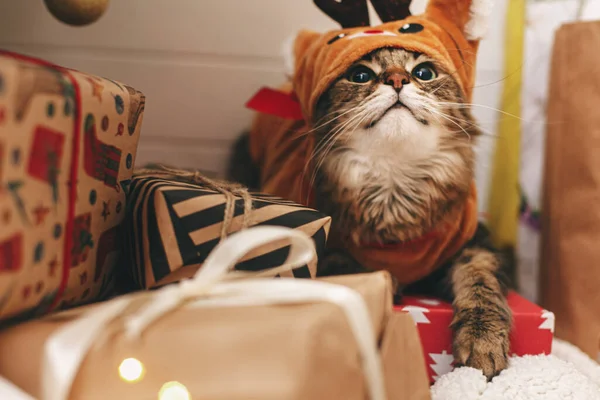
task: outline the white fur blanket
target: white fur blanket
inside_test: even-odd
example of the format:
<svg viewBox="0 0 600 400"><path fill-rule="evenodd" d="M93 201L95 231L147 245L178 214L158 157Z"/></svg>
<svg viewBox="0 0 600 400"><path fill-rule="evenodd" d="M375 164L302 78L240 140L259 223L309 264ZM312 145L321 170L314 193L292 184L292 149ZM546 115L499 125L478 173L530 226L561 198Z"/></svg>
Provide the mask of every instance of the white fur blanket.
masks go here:
<svg viewBox="0 0 600 400"><path fill-rule="evenodd" d="M431 389L432 400L600 400L600 365L574 346L559 340L554 340L552 355L548 356L529 356L512 358L509 367L489 383L481 372L475 369L465 367L456 369L452 372L441 377Z"/></svg>

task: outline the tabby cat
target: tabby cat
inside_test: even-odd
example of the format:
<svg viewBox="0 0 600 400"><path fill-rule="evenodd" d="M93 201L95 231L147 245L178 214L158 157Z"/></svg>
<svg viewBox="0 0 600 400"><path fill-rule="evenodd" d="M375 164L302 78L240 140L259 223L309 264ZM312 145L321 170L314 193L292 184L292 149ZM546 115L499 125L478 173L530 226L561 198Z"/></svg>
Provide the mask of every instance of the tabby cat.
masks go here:
<svg viewBox="0 0 600 400"><path fill-rule="evenodd" d="M231 165L230 178L296 201L305 201L293 195L299 184L275 177L280 171L302 162L301 169L289 176L303 175L298 182L307 184L314 199L313 206L333 217L328 254L320 260L319 271L324 275L362 272L366 269L388 269L396 276L399 293L433 294L453 302L454 355L457 364L479 368L490 379L507 367L512 316L506 300L507 281L503 272L504 262L490 244L486 228L477 223L476 192L474 185L475 143L481 132L471 113L470 98L473 65L464 60L475 60L476 43L465 30L459 32L442 20L440 30L430 22L441 15L458 15L447 10L455 4L451 1L431 0L428 14L423 18L408 17L407 22L385 24L379 29L333 32L320 39L323 46L338 46L337 50L299 44L297 48L312 49L315 61L326 60L328 52L338 51L340 65L344 65L344 46L374 47L324 86L309 82L318 71L329 77L328 66L307 67L307 58L297 60L296 75L303 73L314 92L302 91L306 82L295 81L294 86L303 102L306 128L301 124L269 121L269 129L261 136L252 132L238 141ZM407 50L401 43L410 34L411 46L421 40L425 49L432 48L429 44L438 35L443 46L450 46L452 62L420 52ZM314 139L314 145L306 147L309 157L303 158L297 154L309 136ZM386 257L396 251L408 253L399 263ZM378 46L369 35L377 35L393 44ZM273 146L283 147L282 151L265 161ZM437 234L453 225L452 234ZM462 72L448 67L461 63ZM283 132L281 136L274 135L276 130ZM410 254L412 248L421 249Z"/></svg>

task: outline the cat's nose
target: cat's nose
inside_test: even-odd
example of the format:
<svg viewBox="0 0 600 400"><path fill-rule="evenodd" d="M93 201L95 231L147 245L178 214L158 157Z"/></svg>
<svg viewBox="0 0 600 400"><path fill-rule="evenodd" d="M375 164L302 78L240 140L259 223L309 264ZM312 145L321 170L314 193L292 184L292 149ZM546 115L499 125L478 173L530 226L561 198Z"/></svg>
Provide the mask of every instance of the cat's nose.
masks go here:
<svg viewBox="0 0 600 400"><path fill-rule="evenodd" d="M388 74L385 79L385 84L388 85L392 86L397 92L401 91L404 85L408 84L410 82L407 75L399 72L394 72L389 74Z"/></svg>

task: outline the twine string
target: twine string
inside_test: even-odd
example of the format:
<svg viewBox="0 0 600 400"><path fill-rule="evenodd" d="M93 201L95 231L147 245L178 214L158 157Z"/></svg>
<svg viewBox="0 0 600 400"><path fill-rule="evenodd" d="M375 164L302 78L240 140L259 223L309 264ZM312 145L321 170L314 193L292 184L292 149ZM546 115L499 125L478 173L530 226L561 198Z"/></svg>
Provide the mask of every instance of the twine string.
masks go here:
<svg viewBox="0 0 600 400"><path fill-rule="evenodd" d="M251 224L250 218L253 207L252 198L247 188L237 183L229 182L222 180L209 178L197 171L182 170L159 164L150 168L143 168L139 169L134 172L134 177L155 177L200 185L210 190L216 191L225 197L225 207L220 236L220 242L229 235L235 214L235 205L237 198L242 198L244 209L241 230L248 228Z"/></svg>

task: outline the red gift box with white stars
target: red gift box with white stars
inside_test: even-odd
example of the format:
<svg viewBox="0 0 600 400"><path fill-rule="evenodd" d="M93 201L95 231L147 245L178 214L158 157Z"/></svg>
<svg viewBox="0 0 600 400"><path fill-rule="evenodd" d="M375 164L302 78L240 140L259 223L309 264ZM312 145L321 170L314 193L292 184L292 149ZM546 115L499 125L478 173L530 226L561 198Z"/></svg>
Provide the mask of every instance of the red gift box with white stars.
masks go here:
<svg viewBox="0 0 600 400"><path fill-rule="evenodd" d="M100 299L112 289L118 250L117 229L124 218L127 190L132 175L145 101L142 93L121 83L61 67L45 61L0 50L0 321L13 318L22 319Z"/></svg>
<svg viewBox="0 0 600 400"><path fill-rule="evenodd" d="M454 362L452 352L452 333L449 327L453 316L453 312L451 304L429 297L408 296L403 298L402 303L394 308L397 311L410 313L417 327L422 344L427 371L432 384L441 376L452 371ZM554 328L554 314L539 307L516 293L512 292L507 296L508 303L513 313L514 322L511 337L511 345L510 354L517 356L547 354L551 353Z"/></svg>

